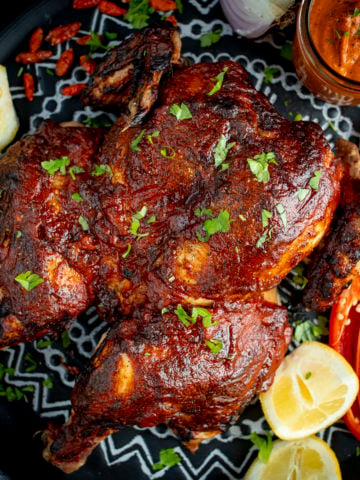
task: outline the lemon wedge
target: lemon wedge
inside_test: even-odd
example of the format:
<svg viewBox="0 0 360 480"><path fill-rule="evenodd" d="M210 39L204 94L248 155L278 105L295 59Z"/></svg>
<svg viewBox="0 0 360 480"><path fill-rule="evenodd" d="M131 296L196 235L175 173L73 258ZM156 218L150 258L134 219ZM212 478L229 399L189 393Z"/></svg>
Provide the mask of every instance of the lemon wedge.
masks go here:
<svg viewBox="0 0 360 480"><path fill-rule="evenodd" d="M19 123L18 119L13 103L10 91L7 74L6 67L0 64L0 151L10 144L15 137L19 127Z"/></svg>
<svg viewBox="0 0 360 480"><path fill-rule="evenodd" d="M359 391L359 380L351 365L338 353L330 347L322 343L313 341L303 343L286 356L275 374L274 381L270 388L265 392L260 394L260 400L265 418L276 435L283 440L292 440L307 437L329 426L341 418L352 405Z"/></svg>
<svg viewBox="0 0 360 480"><path fill-rule="evenodd" d="M273 444L273 448L269 459L266 464L257 458L250 467L245 476L245 480L287 480L292 479L341 480L341 473L338 461L332 449L328 446L326 442L315 436L311 436L304 439L300 439L292 441L276 440Z"/></svg>

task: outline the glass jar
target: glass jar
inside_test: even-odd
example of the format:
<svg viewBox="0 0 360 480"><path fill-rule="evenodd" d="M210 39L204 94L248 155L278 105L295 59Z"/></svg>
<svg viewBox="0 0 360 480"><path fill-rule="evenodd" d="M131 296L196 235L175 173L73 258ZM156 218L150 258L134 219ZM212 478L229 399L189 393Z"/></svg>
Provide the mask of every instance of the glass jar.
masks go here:
<svg viewBox="0 0 360 480"><path fill-rule="evenodd" d="M304 0L301 4L298 11L295 36L293 44L293 63L300 81L318 98L330 103L338 105L360 105L360 82L343 76L330 67L316 49L311 34L310 25L311 9L316 0ZM330 12L332 3L327 0L323 0L326 4Z"/></svg>

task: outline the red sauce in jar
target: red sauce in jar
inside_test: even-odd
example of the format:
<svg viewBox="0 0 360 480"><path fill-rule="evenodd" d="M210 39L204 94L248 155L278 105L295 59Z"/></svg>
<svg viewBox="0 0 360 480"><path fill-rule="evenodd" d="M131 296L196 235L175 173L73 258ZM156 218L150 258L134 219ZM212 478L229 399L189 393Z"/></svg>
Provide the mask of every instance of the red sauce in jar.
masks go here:
<svg viewBox="0 0 360 480"><path fill-rule="evenodd" d="M310 28L310 34L313 42L318 53L328 65L341 75L352 80L360 81L360 1L342 0L333 1L315 0L312 4L309 18Z"/></svg>

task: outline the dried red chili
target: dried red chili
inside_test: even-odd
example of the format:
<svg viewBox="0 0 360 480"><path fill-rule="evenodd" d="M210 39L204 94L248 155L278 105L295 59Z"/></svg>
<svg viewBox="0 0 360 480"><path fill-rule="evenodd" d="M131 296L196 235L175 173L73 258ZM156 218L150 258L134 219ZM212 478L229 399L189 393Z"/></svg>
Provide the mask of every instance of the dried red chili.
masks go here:
<svg viewBox="0 0 360 480"><path fill-rule="evenodd" d="M171 16L165 18L165 20L171 22L175 28L176 26L177 28L178 23L177 22L177 18L176 20L175 16L171 15Z"/></svg>
<svg viewBox="0 0 360 480"><path fill-rule="evenodd" d="M74 37L77 33L81 27L81 22L74 22L65 25L61 25L51 30L46 37L45 40L54 46L64 42Z"/></svg>
<svg viewBox="0 0 360 480"><path fill-rule="evenodd" d="M90 8L95 6L101 1L99 0L73 0L73 8L76 9L81 9Z"/></svg>
<svg viewBox="0 0 360 480"><path fill-rule="evenodd" d="M70 85L64 87L61 91L62 94L66 96L74 96L80 94L82 90L86 87L86 84L84 83L80 83L76 84Z"/></svg>
<svg viewBox="0 0 360 480"><path fill-rule="evenodd" d="M33 101L35 88L35 85L33 76L29 73L24 73L23 78L25 94L26 98L30 101Z"/></svg>
<svg viewBox="0 0 360 480"><path fill-rule="evenodd" d="M114 3L110 1L106 0L101 0L97 7L100 11L102 13L112 16L117 16L124 15L127 11Z"/></svg>
<svg viewBox="0 0 360 480"><path fill-rule="evenodd" d="M178 8L176 2L172 0L150 0L150 6L154 8L155 10L160 11L165 11L174 10Z"/></svg>
<svg viewBox="0 0 360 480"><path fill-rule="evenodd" d="M53 52L52 51L44 50L39 50L35 52L22 52L17 55L15 59L16 62L24 64L31 64L39 62L47 59L53 56Z"/></svg>
<svg viewBox="0 0 360 480"><path fill-rule="evenodd" d="M96 68L96 63L92 58L88 58L88 56L87 55L83 55L81 56L80 57L80 64L83 69L89 74L92 75L94 72Z"/></svg>
<svg viewBox="0 0 360 480"><path fill-rule="evenodd" d="M62 76L66 74L71 66L74 60L74 52L72 48L69 48L62 53L56 64L55 70L58 76Z"/></svg>
<svg viewBox="0 0 360 480"><path fill-rule="evenodd" d="M44 35L42 27L38 27L32 34L29 41L29 51L33 53L39 50L43 40Z"/></svg>

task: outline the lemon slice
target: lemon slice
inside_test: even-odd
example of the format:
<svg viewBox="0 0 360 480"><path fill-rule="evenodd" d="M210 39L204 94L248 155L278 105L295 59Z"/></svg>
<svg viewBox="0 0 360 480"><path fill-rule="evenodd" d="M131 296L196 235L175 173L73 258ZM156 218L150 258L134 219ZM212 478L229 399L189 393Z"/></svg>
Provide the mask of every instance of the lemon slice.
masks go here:
<svg viewBox="0 0 360 480"><path fill-rule="evenodd" d="M328 480L341 480L341 474L339 464L334 452L324 441L317 437L312 436L304 439L300 439L292 441L276 440L273 444L273 448L268 462L264 463L257 458L250 467L245 476L245 480L287 480L292 479L296 480L305 479Z"/></svg>
<svg viewBox="0 0 360 480"><path fill-rule="evenodd" d="M305 437L318 432L340 419L352 405L359 391L359 380L351 365L338 353L330 347L322 343L314 341L309 341L302 344L287 355L276 372L273 384L266 392L260 394L260 400L265 418L277 436L285 440L292 440Z"/></svg>
<svg viewBox="0 0 360 480"><path fill-rule="evenodd" d="M6 68L2 65L0 65L0 151L10 144L15 137L19 127L19 123L17 115L13 104L9 86Z"/></svg>

